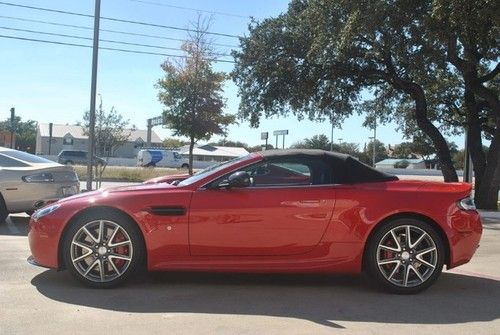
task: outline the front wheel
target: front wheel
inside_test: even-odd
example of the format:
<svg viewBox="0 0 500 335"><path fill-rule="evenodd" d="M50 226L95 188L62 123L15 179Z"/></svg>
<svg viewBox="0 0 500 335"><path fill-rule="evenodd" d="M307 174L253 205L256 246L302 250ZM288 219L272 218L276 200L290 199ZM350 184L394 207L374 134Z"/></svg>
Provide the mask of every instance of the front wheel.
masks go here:
<svg viewBox="0 0 500 335"><path fill-rule="evenodd" d="M185 164L182 164L181 168L186 169L190 168L189 167L189 164L183 163Z"/></svg>
<svg viewBox="0 0 500 335"><path fill-rule="evenodd" d="M365 257L367 270L371 276L383 288L395 293L404 294L412 294L424 290L433 284L440 275L444 263L445 249L440 235L432 225L416 219L409 218L395 220L385 225L376 231L368 243L367 250Z"/></svg>
<svg viewBox="0 0 500 335"><path fill-rule="evenodd" d="M99 288L109 288L119 285L134 273L142 264L144 249L140 233L136 225L131 220L124 216L113 212L102 211L83 216L71 225L64 238L63 245L63 255L66 268L80 281L89 286Z"/></svg>

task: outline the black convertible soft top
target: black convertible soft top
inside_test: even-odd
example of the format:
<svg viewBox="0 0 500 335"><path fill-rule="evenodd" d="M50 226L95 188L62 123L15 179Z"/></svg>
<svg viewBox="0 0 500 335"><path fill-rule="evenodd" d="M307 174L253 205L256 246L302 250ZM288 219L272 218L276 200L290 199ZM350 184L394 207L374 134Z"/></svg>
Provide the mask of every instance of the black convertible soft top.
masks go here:
<svg viewBox="0 0 500 335"><path fill-rule="evenodd" d="M268 150L260 152L265 160L273 160L273 158L290 158L290 160L307 158L314 159L321 159L331 166L333 169L334 182L338 184L349 184L369 182L374 182L398 180L396 176L385 173L375 169L361 162L357 159L349 155L328 151L312 149L287 149L285 150Z"/></svg>

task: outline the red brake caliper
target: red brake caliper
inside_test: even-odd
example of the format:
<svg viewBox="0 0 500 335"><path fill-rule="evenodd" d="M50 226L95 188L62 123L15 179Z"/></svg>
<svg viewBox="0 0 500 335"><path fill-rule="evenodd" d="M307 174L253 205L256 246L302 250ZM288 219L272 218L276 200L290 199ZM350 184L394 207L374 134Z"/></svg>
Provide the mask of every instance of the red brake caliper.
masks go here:
<svg viewBox="0 0 500 335"><path fill-rule="evenodd" d="M114 247L114 253L122 255L124 255L128 254L128 248L129 247L125 246ZM124 235L120 232L118 232L115 236L113 243L118 243L124 241L125 241L125 239ZM114 259L114 264L118 267L116 268L120 268L125 264L125 260L119 259Z"/></svg>

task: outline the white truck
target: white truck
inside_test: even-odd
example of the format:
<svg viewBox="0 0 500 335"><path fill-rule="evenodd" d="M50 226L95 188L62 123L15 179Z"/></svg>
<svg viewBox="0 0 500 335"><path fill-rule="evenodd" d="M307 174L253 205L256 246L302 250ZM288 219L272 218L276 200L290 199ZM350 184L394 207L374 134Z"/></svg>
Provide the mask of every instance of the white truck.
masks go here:
<svg viewBox="0 0 500 335"><path fill-rule="evenodd" d="M146 167L159 167L182 168L188 168L189 166L188 159L182 157L178 151L165 149L142 149L138 152L137 159L137 166Z"/></svg>

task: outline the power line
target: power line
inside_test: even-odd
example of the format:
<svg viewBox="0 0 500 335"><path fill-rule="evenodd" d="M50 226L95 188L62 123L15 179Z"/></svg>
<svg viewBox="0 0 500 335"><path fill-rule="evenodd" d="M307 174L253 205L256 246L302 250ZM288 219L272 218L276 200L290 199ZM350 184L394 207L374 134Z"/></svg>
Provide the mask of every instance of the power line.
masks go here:
<svg viewBox="0 0 500 335"><path fill-rule="evenodd" d="M29 38L20 37L5 35L0 34L0 38L4 38L9 39L18 40L51 44L77 47L92 48L92 46L72 43L54 41L44 40ZM116 51L128 53L139 54L151 55L171 57L177 58L188 59L191 57L181 55L177 55L160 53L144 51L136 50L125 49L104 47L99 47L99 49L112 51ZM234 64L234 61L225 60L214 58L212 61L220 63L229 63Z"/></svg>
<svg viewBox="0 0 500 335"><path fill-rule="evenodd" d="M24 29L0 26L0 29L8 30L13 31L25 32L44 35L62 37L78 39L83 40L87 40L92 41L93 39L89 37L78 36L76 35L71 35L39 31ZM143 44L128 42L112 40L104 39L99 39L99 41L104 42L118 44L144 47L160 49L169 50L179 51L183 51L182 49L178 48L158 46L156 45ZM214 56L226 57L230 56L229 54L217 53L213 53Z"/></svg>
<svg viewBox="0 0 500 335"><path fill-rule="evenodd" d="M235 38L240 38L240 36L236 35L214 32L203 31L195 29L184 28L173 26L151 23L139 21L128 20L102 16L100 20L106 20L114 22L118 22L131 24L161 28L181 31L201 33L217 36ZM93 18L93 15L73 12L53 9L40 7L31 6L23 5L0 1L0 5L10 6L35 10L70 15L84 17Z"/></svg>
<svg viewBox="0 0 500 335"><path fill-rule="evenodd" d="M251 17L247 16L230 13L217 11L213 11L194 8L180 6L162 3L153 1L137 0L130 0L128 1L134 2L164 7L174 8L178 9L194 11L198 12L202 12L210 14L226 16L248 19Z"/></svg>
<svg viewBox="0 0 500 335"><path fill-rule="evenodd" d="M93 30L92 27L78 25L66 24L51 21L47 21L31 19L9 16L0 15L0 18L19 21L24 22L38 23L48 25L65 27L78 29L89 30ZM100 31L105 32L124 35L144 37L166 40L184 42L187 40L178 38L166 37L159 35L155 35L139 33L130 32L108 29L104 29L100 28ZM210 43L215 46L234 48L239 48L239 46L235 45L224 44L218 43Z"/></svg>

